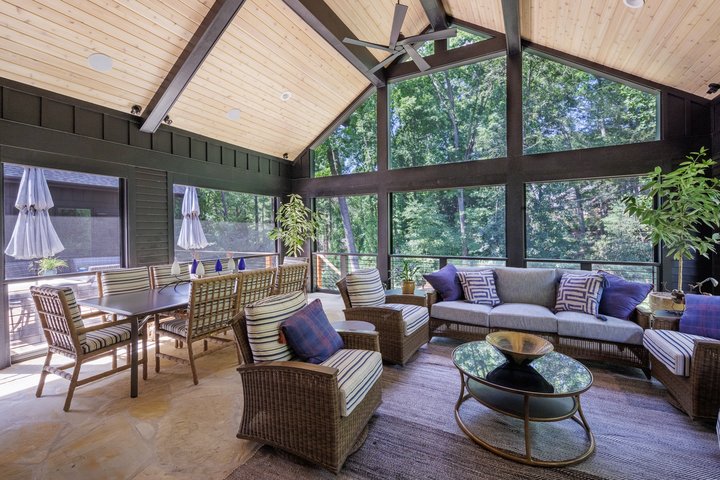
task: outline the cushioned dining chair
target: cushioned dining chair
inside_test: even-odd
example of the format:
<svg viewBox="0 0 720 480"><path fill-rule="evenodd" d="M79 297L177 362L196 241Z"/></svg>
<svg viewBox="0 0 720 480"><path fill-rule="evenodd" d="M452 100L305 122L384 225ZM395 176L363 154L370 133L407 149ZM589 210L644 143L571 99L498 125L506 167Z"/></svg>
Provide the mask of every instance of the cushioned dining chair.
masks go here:
<svg viewBox="0 0 720 480"><path fill-rule="evenodd" d="M336 283L346 308L344 310L345 319L349 321L355 320L368 322L374 325L379 334L381 351L383 359L389 362L404 365L420 347L429 341L429 315L425 297L410 295L386 295L379 273L377 269L362 269L349 274Z"/></svg>
<svg viewBox="0 0 720 480"><path fill-rule="evenodd" d="M192 280L191 284L190 299L187 318L182 318L160 322L156 317L155 322L155 371L160 372L160 358L165 358L181 363L190 365L194 384L198 385L198 378L195 360L218 349L209 350L207 342L212 341L226 345L232 345L232 340L216 336L229 329L231 321L237 312L237 294L236 289L237 275L232 274ZM160 339L161 335L185 342L187 346L187 358L160 352ZM203 351L196 353L193 348L193 343L203 339Z"/></svg>
<svg viewBox="0 0 720 480"><path fill-rule="evenodd" d="M345 346L319 365L294 360L294 355L287 344L279 342L278 333L282 322L306 306L306 295L303 291L269 297L249 305L237 315L232 324L244 364L238 368L242 381L244 398L241 422L237 437L263 443L294 454L336 473L341 469L347 457L361 447L366 437L367 423L381 403L381 383L382 365L377 332L339 332Z"/></svg>
<svg viewBox="0 0 720 480"><path fill-rule="evenodd" d="M295 262L297 263L282 264L277 267L277 279L273 294L283 294L298 291L305 291L308 267L308 263L304 262Z"/></svg>
<svg viewBox="0 0 720 480"><path fill-rule="evenodd" d="M190 281L189 264L180 264L180 274L176 276L171 274L172 264L162 265L155 265L150 267L150 272L151 288L161 288L179 281Z"/></svg>
<svg viewBox="0 0 720 480"><path fill-rule="evenodd" d="M58 288L43 286L30 288L31 293L48 346L47 354L36 393L37 398L41 396L47 374L52 373L70 381L63 411L69 410L76 387L98 380L131 367L129 355L125 365L118 366L115 362L110 370L79 380L80 369L84 363L104 355L113 354L114 358L118 348L131 346L131 327L129 319L125 319L85 326L83 319L89 317L81 315L80 309L76 302L74 293L70 287ZM54 353L74 359L72 363L56 366L50 365ZM142 361L147 362L146 357Z"/></svg>

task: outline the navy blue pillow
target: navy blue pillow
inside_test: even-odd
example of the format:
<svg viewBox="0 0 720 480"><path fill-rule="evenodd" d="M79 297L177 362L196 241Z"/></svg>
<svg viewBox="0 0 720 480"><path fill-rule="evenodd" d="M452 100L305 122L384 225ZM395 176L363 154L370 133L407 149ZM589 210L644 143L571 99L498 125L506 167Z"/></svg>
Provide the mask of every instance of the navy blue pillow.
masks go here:
<svg viewBox="0 0 720 480"><path fill-rule="evenodd" d="M423 276L438 293L443 301L447 301L460 300L464 298L462 286L458 277L456 267L452 264L447 264L446 266L435 272Z"/></svg>
<svg viewBox="0 0 720 480"><path fill-rule="evenodd" d="M316 299L305 307L292 315L282 323L281 328L286 341L295 354L302 360L314 364L320 364L344 347L343 340L330 323L324 311L320 300Z"/></svg>
<svg viewBox="0 0 720 480"><path fill-rule="evenodd" d="M641 283L628 281L623 278L601 270L597 273L599 273L605 277L606 283L600 302L599 309L600 314L627 320L635 309L647 296L654 287L650 284Z"/></svg>

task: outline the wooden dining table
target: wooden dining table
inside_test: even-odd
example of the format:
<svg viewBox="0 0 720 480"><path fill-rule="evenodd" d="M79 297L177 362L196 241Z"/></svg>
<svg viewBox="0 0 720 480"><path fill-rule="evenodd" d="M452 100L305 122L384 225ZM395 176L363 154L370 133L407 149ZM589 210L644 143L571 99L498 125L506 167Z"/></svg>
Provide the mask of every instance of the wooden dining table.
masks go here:
<svg viewBox="0 0 720 480"><path fill-rule="evenodd" d="M140 320L146 316L174 310L188 306L190 283L183 283L176 286L171 285L163 288L146 290L132 293L116 294L78 300L77 303L82 306L95 309L105 313L120 315L131 319L131 397L135 398L138 394L138 341Z"/></svg>

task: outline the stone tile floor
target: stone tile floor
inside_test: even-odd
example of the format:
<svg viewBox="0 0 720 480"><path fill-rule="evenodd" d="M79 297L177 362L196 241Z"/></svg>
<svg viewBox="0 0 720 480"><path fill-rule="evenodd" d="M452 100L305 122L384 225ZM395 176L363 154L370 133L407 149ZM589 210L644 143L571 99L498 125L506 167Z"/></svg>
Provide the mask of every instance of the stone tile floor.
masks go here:
<svg viewBox="0 0 720 480"><path fill-rule="evenodd" d="M160 374L154 372L154 361L151 354L147 381L140 380L138 398L129 398L129 372L123 372L76 389L70 412L63 412L62 408L69 382L53 375L48 375L43 396L36 399L35 393L43 358L26 361L0 371L0 478L4 480L17 479L199 479L222 479L252 456L259 445L235 438L242 406L242 386L236 370L237 358L234 348L226 348L198 360L199 385L193 385L189 366L162 360ZM311 294L310 299L320 298L331 321L343 320L340 296L328 294ZM83 372L99 371L111 361L107 356L83 367ZM163 350L172 349L172 342L163 342ZM58 364L67 360L59 356Z"/></svg>

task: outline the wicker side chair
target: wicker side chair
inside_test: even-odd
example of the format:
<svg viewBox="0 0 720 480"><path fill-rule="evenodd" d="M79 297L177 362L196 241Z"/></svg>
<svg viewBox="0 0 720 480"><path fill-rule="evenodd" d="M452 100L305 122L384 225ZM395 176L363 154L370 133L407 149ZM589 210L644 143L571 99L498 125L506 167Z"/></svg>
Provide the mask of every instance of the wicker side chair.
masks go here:
<svg viewBox="0 0 720 480"><path fill-rule="evenodd" d="M71 287L57 288L44 286L30 288L31 293L48 346L48 350L36 393L37 398L41 396L47 374L52 373L70 381L63 411L69 411L74 392L77 387L103 378L118 372L131 368L129 355L125 365L117 366L116 361L110 370L82 379L78 379L83 363L111 353L115 359L118 348L131 346L131 319L125 319L86 326L82 320L98 314L82 315ZM73 358L73 362L55 367L50 365L54 353ZM144 353L142 360L146 367L147 359ZM144 378L146 378L146 368L144 368ZM72 368L71 372L65 371Z"/></svg>
<svg viewBox="0 0 720 480"><path fill-rule="evenodd" d="M238 279L237 292L237 303L236 305L239 312L246 305L265 298L271 295L275 284L275 278L276 272L275 268L267 268L263 269L243 270L237 274Z"/></svg>
<svg viewBox="0 0 720 480"><path fill-rule="evenodd" d="M292 263L279 265L277 269L277 279L273 294L283 294L295 291L305 291L307 278L308 266L309 266L307 262L296 262Z"/></svg>
<svg viewBox="0 0 720 480"><path fill-rule="evenodd" d="M227 346L232 344L232 340L215 336L229 329L230 323L237 312L236 304L237 300L236 289L237 275L232 274L192 280L188 317L161 322L155 317L155 371L160 372L160 358L165 358L181 363L190 365L194 384L198 385L198 377L195 364L195 360L218 349L208 350L208 341L213 341ZM160 347L160 335L187 343L188 359L161 352ZM203 351L195 353L193 349L193 342L203 340Z"/></svg>
<svg viewBox="0 0 720 480"><path fill-rule="evenodd" d="M364 321L373 324L379 333L380 349L384 360L396 364L405 365L419 348L428 342L430 337L429 321L425 320L421 326L408 335L406 331L406 322L404 316L409 312L416 314L421 313L429 319L425 297L420 297L413 295L386 295L382 305L357 307L352 305L347 286L347 276L336 283L346 308L344 309L345 319L349 321L354 320ZM422 307L422 312L418 312L417 309L403 309L406 305Z"/></svg>
<svg viewBox="0 0 720 480"><path fill-rule="evenodd" d="M367 424L381 402L381 381L377 380L347 417L342 415L342 396L338 383L338 369L296 361L278 361L256 362L250 346L245 314L241 311L232 324L243 363L238 369L242 379L244 401L242 417L237 437L269 445L296 455L336 473L340 471L348 456L361 447L367 435ZM364 350L379 352L378 332L338 332L344 341L345 349Z"/></svg>

